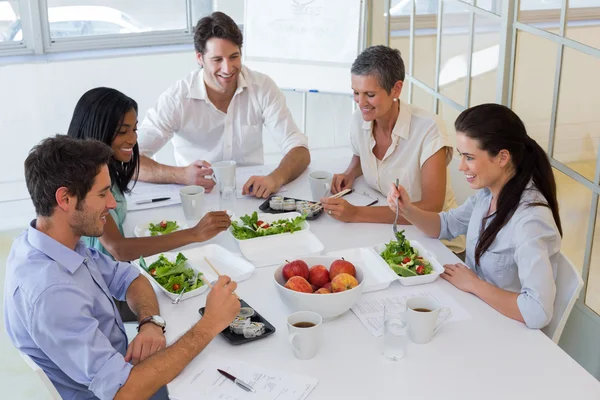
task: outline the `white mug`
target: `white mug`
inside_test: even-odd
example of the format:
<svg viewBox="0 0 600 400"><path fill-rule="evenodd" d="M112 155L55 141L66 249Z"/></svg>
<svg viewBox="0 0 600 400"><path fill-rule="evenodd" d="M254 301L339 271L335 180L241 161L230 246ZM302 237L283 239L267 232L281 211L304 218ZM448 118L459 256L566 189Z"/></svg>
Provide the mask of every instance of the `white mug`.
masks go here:
<svg viewBox="0 0 600 400"><path fill-rule="evenodd" d="M406 316L409 328L409 334L412 341L419 344L424 344L429 342L437 331L450 315L451 311L449 308L443 307L433 299L426 297L417 297L406 300L407 309ZM442 311L442 315L438 324L438 317Z"/></svg>
<svg viewBox="0 0 600 400"><path fill-rule="evenodd" d="M298 359L305 360L312 359L316 354L320 346L321 338L321 333L322 317L317 313L309 311L300 311L289 315L287 322L289 334L288 340L293 350L294 354ZM308 327L294 326L302 323L312 325Z"/></svg>
<svg viewBox="0 0 600 400"><path fill-rule="evenodd" d="M214 163L211 167L213 171L213 175L211 177L215 182L218 186L220 190L225 187L235 187L236 183L236 162L232 160L227 161L222 161Z"/></svg>
<svg viewBox="0 0 600 400"><path fill-rule="evenodd" d="M180 196L183 209L186 220L199 220L202 216L203 211L202 207L204 198L205 191L204 187L195 185L187 186L180 189Z"/></svg>
<svg viewBox="0 0 600 400"><path fill-rule="evenodd" d="M309 182L312 195L314 201L318 201L330 192L333 177L332 173L325 171L316 171L309 174Z"/></svg>

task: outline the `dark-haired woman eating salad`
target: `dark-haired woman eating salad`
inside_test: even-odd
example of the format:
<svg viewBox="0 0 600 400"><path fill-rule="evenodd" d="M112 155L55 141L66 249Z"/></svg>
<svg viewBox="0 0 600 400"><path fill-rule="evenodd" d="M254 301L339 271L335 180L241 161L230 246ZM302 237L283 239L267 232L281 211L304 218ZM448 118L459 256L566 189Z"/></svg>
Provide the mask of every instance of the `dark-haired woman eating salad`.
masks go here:
<svg viewBox="0 0 600 400"><path fill-rule="evenodd" d="M460 168L472 189L482 189L458 208L439 213L424 211L413 205L404 187L391 185L387 202L395 212L397 198L400 214L430 237L449 239L463 234L467 235L466 264L444 265L445 271L441 276L461 290L472 293L506 316L525 323L529 328L544 328L552 318L556 289L557 259L560 249L562 232L556 193L556 185L549 160L540 146L527 135L524 125L517 115L506 107L495 104L485 104L465 110L456 120L457 148L461 156Z"/></svg>

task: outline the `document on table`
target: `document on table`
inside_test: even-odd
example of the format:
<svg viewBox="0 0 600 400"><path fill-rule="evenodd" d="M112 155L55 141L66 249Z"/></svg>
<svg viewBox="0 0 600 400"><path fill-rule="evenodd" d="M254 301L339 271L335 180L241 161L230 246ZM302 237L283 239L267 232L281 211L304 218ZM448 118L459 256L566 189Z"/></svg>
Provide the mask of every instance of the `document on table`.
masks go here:
<svg viewBox="0 0 600 400"><path fill-rule="evenodd" d="M434 299L443 306L451 309L451 314L447 321L448 322L460 321L470 319L472 316L441 288L433 286L427 287L414 286L410 287L403 287L401 293L395 294L385 291L373 292L362 296L361 300L354 305L351 309L363 324L374 336L378 337L383 335L383 311L384 305L392 303L404 303L409 299L415 297L428 297ZM443 317L446 310L439 313L439 318Z"/></svg>
<svg viewBox="0 0 600 400"><path fill-rule="evenodd" d="M146 209L173 205L182 203L181 202L179 191L184 185L170 184L156 184L138 181L133 188L132 193L126 196L128 211L142 210ZM168 200L138 204L136 202L166 197L170 198Z"/></svg>
<svg viewBox="0 0 600 400"><path fill-rule="evenodd" d="M259 166L238 167L236 170L236 189L237 197L240 198L246 197L242 193L243 187L249 179L253 176L265 176L271 173L277 166L275 165L257 165ZM283 185L278 192L279 193L287 191L286 185Z"/></svg>
<svg viewBox="0 0 600 400"><path fill-rule="evenodd" d="M348 194L343 196L342 198L347 201L351 204L355 206L371 206L375 204L379 203L377 196L373 194L366 191L353 190L352 192ZM380 205L385 205L384 203Z"/></svg>
<svg viewBox="0 0 600 400"><path fill-rule="evenodd" d="M171 400L194 400L198 399L215 400L239 400L250 399L273 400L305 400L317 384L319 380L308 376L293 374L269 369L242 361L213 356L209 356L202 362L201 367L186 376L186 384L179 386L175 392L170 394ZM220 374L217 368L225 371L253 387L256 393L248 392Z"/></svg>

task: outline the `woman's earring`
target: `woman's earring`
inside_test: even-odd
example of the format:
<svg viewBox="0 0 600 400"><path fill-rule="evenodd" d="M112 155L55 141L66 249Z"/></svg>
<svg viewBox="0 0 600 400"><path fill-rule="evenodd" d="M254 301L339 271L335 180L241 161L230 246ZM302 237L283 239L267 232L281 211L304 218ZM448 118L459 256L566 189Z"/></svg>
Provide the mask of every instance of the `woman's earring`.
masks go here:
<svg viewBox="0 0 600 400"><path fill-rule="evenodd" d="M397 102L398 99L397 98L393 98L393 101L396 102Z"/></svg>

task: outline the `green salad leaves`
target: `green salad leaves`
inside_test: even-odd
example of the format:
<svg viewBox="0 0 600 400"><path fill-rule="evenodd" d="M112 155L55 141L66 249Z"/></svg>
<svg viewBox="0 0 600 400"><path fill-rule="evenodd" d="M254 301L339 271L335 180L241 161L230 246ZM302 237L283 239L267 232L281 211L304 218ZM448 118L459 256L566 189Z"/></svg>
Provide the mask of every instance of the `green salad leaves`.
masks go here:
<svg viewBox="0 0 600 400"><path fill-rule="evenodd" d="M409 277L413 276L426 275L430 274L433 270L430 262L421 257L418 253L410 244L409 240L406 239L404 235L404 230L397 233L397 241L391 241L387 244L385 249L380 255L388 264L393 269L395 273L403 277Z"/></svg>
<svg viewBox="0 0 600 400"><path fill-rule="evenodd" d="M238 221L232 221L232 232L235 238L242 240L279 234L288 232L293 233L302 229L302 225L306 218L305 216L299 216L292 219L283 219L267 223L258 219L258 213L255 212L251 215L245 215L240 217L242 224L238 223Z"/></svg>
<svg viewBox="0 0 600 400"><path fill-rule="evenodd" d="M180 228L176 221L168 221L164 220L157 224L151 223L149 225L149 229L151 236L164 235L175 231Z"/></svg>
<svg viewBox="0 0 600 400"><path fill-rule="evenodd" d="M188 292L203 286L204 282L202 278L203 274L195 271L191 268L187 266L187 259L182 253L178 253L175 262L170 262L162 253L158 259L149 266L147 266L144 258L140 256L139 263L163 288L172 293Z"/></svg>

